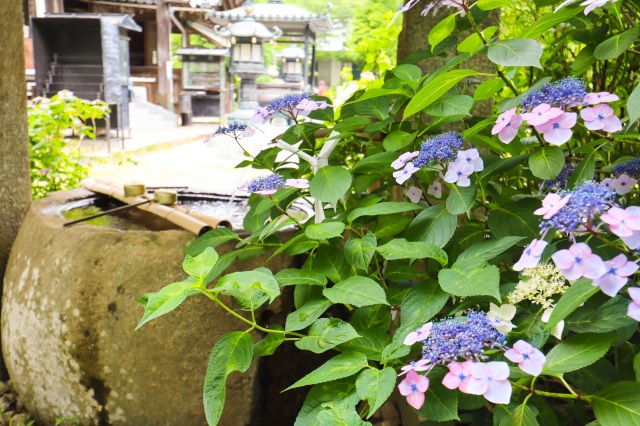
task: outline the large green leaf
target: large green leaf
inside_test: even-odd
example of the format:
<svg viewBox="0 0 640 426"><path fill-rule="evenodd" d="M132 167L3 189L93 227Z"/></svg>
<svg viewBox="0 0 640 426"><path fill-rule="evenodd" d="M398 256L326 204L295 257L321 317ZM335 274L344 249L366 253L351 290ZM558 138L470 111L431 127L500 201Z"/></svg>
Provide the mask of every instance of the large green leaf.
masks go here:
<svg viewBox="0 0 640 426"><path fill-rule="evenodd" d="M278 272L274 277L281 287L300 284L309 285L326 286L327 282L327 278L320 272L310 269L303 270L290 268L292 269L285 269Z"/></svg>
<svg viewBox="0 0 640 426"><path fill-rule="evenodd" d="M253 349L252 360L254 361L258 358L264 356L272 355L277 349L281 344L285 342L286 335L283 333L269 333L266 337L253 345ZM269 329L276 330L282 330L282 326L278 324L272 324Z"/></svg>
<svg viewBox="0 0 640 426"><path fill-rule="evenodd" d="M252 353L253 349L251 335L245 332L231 332L222 336L215 345L210 356L204 382L203 400L204 404L206 418L209 425L216 425L220 418L224 407L226 390L225 387L226 378L230 373L235 371L244 372L249 368L252 360Z"/></svg>
<svg viewBox="0 0 640 426"><path fill-rule="evenodd" d="M457 216L453 215L447 211L445 204L438 204L438 205L430 207L421 212L415 218L407 228L405 235L409 240L418 241L424 241L432 243L439 247L444 247L451 238L456 230L457 220Z"/></svg>
<svg viewBox="0 0 640 426"><path fill-rule="evenodd" d="M333 348L338 345L346 342L359 336L353 327L349 324L339 319L335 318L330 319L326 318L321 318L311 325L307 336L294 343L300 350L307 350L316 353L322 353Z"/></svg>
<svg viewBox="0 0 640 426"><path fill-rule="evenodd" d="M536 418L539 412L537 408L533 406L523 403L515 408L512 412L509 421L509 426L538 426L539 424Z"/></svg>
<svg viewBox="0 0 640 426"><path fill-rule="evenodd" d="M286 319L285 330L290 331L295 331L303 329L307 327L317 320L332 304L332 302L323 298L321 299L313 299L309 301L297 310L289 314Z"/></svg>
<svg viewBox="0 0 640 426"><path fill-rule="evenodd" d="M370 360L375 361L381 361L384 348L388 345L391 340L391 336L385 332L377 330L371 330L369 331L357 331L361 335L340 345L336 349L343 351L354 351L362 353Z"/></svg>
<svg viewBox="0 0 640 426"><path fill-rule="evenodd" d="M498 238L472 245L459 255L457 259L458 261L468 259L479 259L488 261L502 253L521 241L524 237L512 237L508 236L506 237Z"/></svg>
<svg viewBox="0 0 640 426"><path fill-rule="evenodd" d="M389 109L390 101L388 97L378 97L374 98L370 98L363 101L359 100L355 105L355 109L356 113L362 116L369 116L374 117L380 120L385 119L389 113Z"/></svg>
<svg viewBox="0 0 640 426"><path fill-rule="evenodd" d="M548 29L556 25L567 21L574 16L581 12L582 8L576 7L563 7L555 12L545 14L539 19L532 24L526 27L520 35L521 38L538 38Z"/></svg>
<svg viewBox="0 0 640 426"><path fill-rule="evenodd" d="M640 397L640 383L636 382L626 382L622 381L612 385L591 396L591 400L596 418L601 426L640 426Z"/></svg>
<svg viewBox="0 0 640 426"><path fill-rule="evenodd" d="M415 140L417 133L410 133L399 130L397 130L388 134L385 138L383 142L383 146L386 151L397 151L405 147L410 144Z"/></svg>
<svg viewBox="0 0 640 426"><path fill-rule="evenodd" d="M498 268L492 265L488 265L484 260L478 259L468 259L455 262L450 269L443 269L439 271L438 278L441 288L446 292L453 295L462 297L487 295L495 298L500 302L499 284L500 280L500 276Z"/></svg>
<svg viewBox="0 0 640 426"><path fill-rule="evenodd" d="M326 403L321 411L317 414L317 421L323 426L372 426L370 422L367 422L361 419L355 407L350 407L340 404L335 405L331 403Z"/></svg>
<svg viewBox="0 0 640 426"><path fill-rule="evenodd" d="M312 224L308 225L305 229L305 235L309 238L313 240L323 240L341 236L346 226L341 222L322 222L324 223Z"/></svg>
<svg viewBox="0 0 640 426"><path fill-rule="evenodd" d="M562 149L556 146L549 146L541 147L532 152L529 158L529 166L533 175L541 179L548 180L553 180L559 175L565 163L565 158Z"/></svg>
<svg viewBox="0 0 640 426"><path fill-rule="evenodd" d="M407 202L383 202L371 206L358 208L351 212L348 217L348 221L351 222L360 217L367 216L378 216L382 215L406 212L409 211L420 210L423 208L415 203Z"/></svg>
<svg viewBox="0 0 640 426"><path fill-rule="evenodd" d="M210 247L208 247L195 257L193 257L187 254L183 262L183 268L186 273L198 281L202 282L214 267L218 259L218 255L214 249Z"/></svg>
<svg viewBox="0 0 640 426"><path fill-rule="evenodd" d="M188 246L185 252L191 256L196 256L206 249L208 247L214 248L230 240L240 240L237 234L228 228L216 228L205 233Z"/></svg>
<svg viewBox="0 0 640 426"><path fill-rule="evenodd" d="M472 184L466 187L461 187L455 184L448 185L450 189L450 193L446 201L446 209L452 214L456 215L466 213L471 209L475 201L477 190L476 186Z"/></svg>
<svg viewBox="0 0 640 426"><path fill-rule="evenodd" d="M490 98L494 96L497 92L503 88L505 84L503 80L499 79L490 79L481 83L476 89L474 93L474 100L482 100Z"/></svg>
<svg viewBox="0 0 640 426"><path fill-rule="evenodd" d="M327 361L327 362L288 387L285 391L296 388L330 381L350 376L358 372L369 365L366 356L357 352L344 352Z"/></svg>
<svg viewBox="0 0 640 426"><path fill-rule="evenodd" d="M484 11L505 7L511 6L513 3L508 0L480 0L475 4L482 10L486 10Z"/></svg>
<svg viewBox="0 0 640 426"><path fill-rule="evenodd" d="M363 238L350 238L344 246L344 254L346 259L349 264L359 269L366 270L375 252L377 244L376 235L369 231Z"/></svg>
<svg viewBox="0 0 640 426"><path fill-rule="evenodd" d="M235 272L222 277L217 283L214 290L236 298L241 303L247 303L251 302L252 306L246 305L247 308L257 308L253 304L256 300L260 300L262 295L268 298L271 304L280 294L280 286L270 271L265 268L258 268L260 270Z"/></svg>
<svg viewBox="0 0 640 426"><path fill-rule="evenodd" d="M541 204L539 200L529 199L523 199L514 203L498 206L488 215L488 224L491 231L497 238L508 236L521 236L534 239L539 237L539 225L540 217L532 214Z"/></svg>
<svg viewBox="0 0 640 426"><path fill-rule="evenodd" d="M403 116L403 120L412 115L422 110L428 106L443 95L456 84L466 77L477 74L475 70L462 69L454 70L441 74L434 78L421 89L409 103L405 109Z"/></svg>
<svg viewBox="0 0 640 426"><path fill-rule="evenodd" d="M330 280L335 283L339 282L347 278L351 274L351 269L349 265L346 261L342 251L327 245L323 245L318 248L315 258L313 256L313 269L322 273Z"/></svg>
<svg viewBox="0 0 640 426"><path fill-rule="evenodd" d="M463 52L472 53L484 46L482 39L477 33L473 33L468 36L461 42L458 44L457 49L459 52ZM482 32L483 36L485 40L489 39L494 35L498 28L497 26L492 26L485 28Z"/></svg>
<svg viewBox="0 0 640 426"><path fill-rule="evenodd" d="M324 410L323 404L327 403L347 407L354 407L360 399L356 392L356 386L352 378L346 378L330 382L314 385L309 392L299 413L295 422L295 426L324 426L318 420L318 413Z"/></svg>
<svg viewBox="0 0 640 426"><path fill-rule="evenodd" d="M509 39L496 42L490 45L487 55L492 62L499 65L508 66L530 66L542 68L539 61L543 51L542 45L536 40L529 38L521 38L519 39Z"/></svg>
<svg viewBox="0 0 640 426"><path fill-rule="evenodd" d="M583 307L569 316L566 320L566 325L569 330L579 333L591 332L604 333L610 332L621 328L630 326L638 322L627 315L628 310L629 300L621 296L617 296L608 300L603 304L594 309Z"/></svg>
<svg viewBox="0 0 640 426"><path fill-rule="evenodd" d="M378 246L376 250L387 260L408 259L420 259L429 258L437 261L444 266L446 266L448 262L447 254L435 244L422 241L414 242L410 242L405 239L393 239L388 243L381 246Z"/></svg>
<svg viewBox="0 0 640 426"><path fill-rule="evenodd" d="M592 180L595 172L596 158L598 150L593 148L591 151L585 154L583 158L574 171L571 176L567 185L568 189L573 189L576 185L581 183L586 180Z"/></svg>
<svg viewBox="0 0 640 426"><path fill-rule="evenodd" d="M351 170L354 173L377 173L381 174L394 172L394 169L389 165L398 158L398 154L394 152L382 152L368 156L356 163Z"/></svg>
<svg viewBox="0 0 640 426"><path fill-rule="evenodd" d="M390 396L395 387L396 379L396 373L394 369L390 367L386 367L382 371L374 368L364 370L358 377L356 381L356 387L358 395L362 400L366 400L370 406L368 419L374 414Z"/></svg>
<svg viewBox="0 0 640 426"><path fill-rule="evenodd" d="M439 117L458 115L469 115L472 108L473 108L475 101L471 96L465 95L452 95L439 99L427 107L424 112L429 115Z"/></svg>
<svg viewBox="0 0 640 426"><path fill-rule="evenodd" d="M450 15L442 20L434 26L431 30L428 35L428 41L432 52L434 51L435 47L445 39L452 33L455 28L455 15Z"/></svg>
<svg viewBox="0 0 640 426"><path fill-rule="evenodd" d="M427 391L425 394L425 403L417 412L422 416L434 421L440 422L459 419L458 414L458 392L454 392L444 387L442 383L443 371L438 371L430 373L430 383Z"/></svg>
<svg viewBox="0 0 640 426"><path fill-rule="evenodd" d="M633 91L629 97L627 103L627 113L629 117L630 123L637 121L640 117L640 84L638 84Z"/></svg>
<svg viewBox="0 0 640 426"><path fill-rule="evenodd" d="M546 356L546 360L544 364L542 374L559 374L574 371L587 366L593 363L605 355L615 338L614 336L606 335L595 333L585 333L572 336L566 340L561 342L550 351Z"/></svg>
<svg viewBox="0 0 640 426"><path fill-rule="evenodd" d="M310 188L311 196L321 201L328 202L335 205L340 198L349 190L352 180L351 174L343 168L338 166L328 166L320 169L310 182Z"/></svg>
<svg viewBox="0 0 640 426"><path fill-rule="evenodd" d="M640 28L636 27L614 36L599 44L594 51L594 57L599 60L604 60L613 59L619 56L627 50L637 40L640 33Z"/></svg>
<svg viewBox="0 0 640 426"><path fill-rule="evenodd" d="M384 291L380 285L370 278L361 276L353 276L334 285L333 287L324 289L323 293L325 297L334 303L339 303L352 305L360 307L369 305L388 304Z"/></svg>
<svg viewBox="0 0 640 426"><path fill-rule="evenodd" d="M572 313L577 308L599 291L599 287L592 285L592 281L586 278L582 278L572 284L570 288L563 294L554 308L545 329L549 330Z"/></svg>
<svg viewBox="0 0 640 426"><path fill-rule="evenodd" d="M403 64L395 67L392 71L395 76L404 81L419 81L422 75L422 71L417 65L413 64Z"/></svg>
<svg viewBox="0 0 640 426"><path fill-rule="evenodd" d="M192 278L187 280L170 284L161 289L160 291L146 295L145 311L140 321L135 330L137 330L143 325L153 319L172 311L182 303L190 293L192 285L194 284Z"/></svg>
<svg viewBox="0 0 640 426"><path fill-rule="evenodd" d="M350 323L359 333L365 330L386 332L389 328L392 319L390 306L385 304L379 304L377 305L365 306L360 308L355 311L351 319Z"/></svg>
<svg viewBox="0 0 640 426"><path fill-rule="evenodd" d="M413 324L418 328L427 322L437 314L444 306L449 298L448 294L441 290L437 282L433 281L422 281L413 286L405 296L402 304L401 317L401 325Z"/></svg>

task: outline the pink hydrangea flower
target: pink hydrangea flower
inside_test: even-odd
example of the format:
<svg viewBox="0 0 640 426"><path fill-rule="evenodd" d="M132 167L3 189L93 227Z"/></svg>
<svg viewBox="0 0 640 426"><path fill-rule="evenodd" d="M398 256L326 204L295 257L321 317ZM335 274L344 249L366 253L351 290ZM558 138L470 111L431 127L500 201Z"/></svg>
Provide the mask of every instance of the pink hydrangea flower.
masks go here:
<svg viewBox="0 0 640 426"><path fill-rule="evenodd" d="M492 130L492 135L498 134L499 140L504 143L509 143L517 136L518 130L523 121L521 116L515 113L516 108L513 108L501 114L498 118L495 125Z"/></svg>
<svg viewBox="0 0 640 426"><path fill-rule="evenodd" d="M259 123L263 124L274 116L277 111L275 110L270 110L266 107L258 107L254 115L250 120L248 125L255 125Z"/></svg>
<svg viewBox="0 0 640 426"><path fill-rule="evenodd" d="M621 174L618 178L611 180L610 184L610 188L620 195L623 195L630 192L637 183L636 179L632 178L625 174Z"/></svg>
<svg viewBox="0 0 640 426"><path fill-rule="evenodd" d="M597 278L605 274L607 270L603 261L598 255L593 254L589 246L584 243L575 243L568 249L558 251L551 256L553 261L563 274L567 280L576 280L582 277L593 279Z"/></svg>
<svg viewBox="0 0 640 426"><path fill-rule="evenodd" d="M628 316L636 320L636 321L640 321L640 287L633 287L628 289L628 293L632 300L628 307Z"/></svg>
<svg viewBox="0 0 640 426"><path fill-rule="evenodd" d="M542 124L535 126L535 129L542 134L543 134L544 140L555 146L559 146L570 140L572 135L572 127L576 124L577 118L577 114L567 112L549 120Z"/></svg>
<svg viewBox="0 0 640 426"><path fill-rule="evenodd" d="M563 206L567 204L571 196L570 194L563 197L559 195L554 193L549 193L543 201L543 206L540 208L534 211L534 214L539 215L543 215L543 219L549 219L555 215Z"/></svg>
<svg viewBox="0 0 640 426"><path fill-rule="evenodd" d="M406 192L406 194L410 201L414 203L418 203L420 200L422 196L422 190L416 187L411 186L413 187L408 188Z"/></svg>
<svg viewBox="0 0 640 426"><path fill-rule="evenodd" d="M605 261L606 272L601 277L594 279L592 284L595 286L599 286L602 292L612 297L616 295L619 291L628 282L628 277L634 274L638 270L639 266L633 262L629 262L624 254L620 254L609 261Z"/></svg>
<svg viewBox="0 0 640 426"><path fill-rule="evenodd" d="M608 104L600 104L592 108L584 108L580 111L580 115L585 123L585 127L590 130L602 130L611 133L617 132L622 130L622 125L620 119L614 115L614 110Z"/></svg>
<svg viewBox="0 0 640 426"><path fill-rule="evenodd" d="M473 172L473 166L465 161L461 162L457 161L450 163L444 177L444 181L451 183L457 183L458 186L464 187L468 187L470 183L469 175Z"/></svg>
<svg viewBox="0 0 640 426"><path fill-rule="evenodd" d="M529 125L534 126L542 125L550 120L560 116L565 112L559 108L552 107L548 104L543 103L534 108L532 111L533 112L521 114L521 117L526 120Z"/></svg>
<svg viewBox="0 0 640 426"><path fill-rule="evenodd" d="M640 231L634 231L632 235L627 237L620 237L623 242L631 249L634 250L640 247ZM627 213L631 216L636 217L640 217L640 207L636 206L630 206L625 209Z"/></svg>
<svg viewBox="0 0 640 426"><path fill-rule="evenodd" d="M414 151L416 152L409 152L401 154L398 159L391 163L391 167L392 167L397 170L403 168L407 163L408 162L414 159L419 155L419 151Z"/></svg>
<svg viewBox="0 0 640 426"><path fill-rule="evenodd" d="M305 98L296 105L295 109L298 110L298 116L305 116L309 115L313 111L319 109L324 109L328 107L327 101L314 101L310 99Z"/></svg>
<svg viewBox="0 0 640 426"><path fill-rule="evenodd" d="M640 231L640 217L633 216L626 210L613 206L605 213L600 216L601 220L609 225L611 232L620 237L629 237L633 235L634 231Z"/></svg>
<svg viewBox="0 0 640 426"><path fill-rule="evenodd" d="M402 184L406 181L415 173L420 169L416 167L412 164L414 163L408 162L404 168L393 173L393 176L398 184Z"/></svg>
<svg viewBox="0 0 640 426"><path fill-rule="evenodd" d="M470 368L472 376L467 387L467 393L477 395L483 395L488 401L498 404L509 404L512 391L511 383L508 381L509 373L509 368L506 362L494 362L485 363L473 363Z"/></svg>
<svg viewBox="0 0 640 426"><path fill-rule="evenodd" d="M587 0L580 4L582 6L587 6L585 10L584 9L584 14L586 15L596 8L604 5L610 1L610 0ZM612 3L616 1L617 0L612 0Z"/></svg>
<svg viewBox="0 0 640 426"><path fill-rule="evenodd" d="M467 388L471 379L471 366L474 361L468 360L462 363L454 362L449 363L449 371L443 379L442 384L450 390L459 389L462 393L467 393Z"/></svg>
<svg viewBox="0 0 640 426"><path fill-rule="evenodd" d="M405 378L398 386L398 388L401 394L406 397L407 401L413 408L418 409L422 407L425 398L424 394L427 390L429 386L429 379L426 377L418 374L413 370L408 372Z"/></svg>
<svg viewBox="0 0 640 426"><path fill-rule="evenodd" d="M402 375L409 372L410 371L424 371L428 370L433 367L430 366L428 361L424 359L415 362L413 361L408 365L401 367L401 370L404 372L399 374Z"/></svg>
<svg viewBox="0 0 640 426"><path fill-rule="evenodd" d="M421 328L414 332L409 333L404 339L403 343L410 346L420 341L427 339L431 332L432 324L431 322L424 324Z"/></svg>
<svg viewBox="0 0 640 426"><path fill-rule="evenodd" d="M613 178L606 178L601 181L601 185L605 187L606 187L609 192L613 192L616 190L610 186L614 180Z"/></svg>
<svg viewBox="0 0 640 426"><path fill-rule="evenodd" d="M479 153L477 149L473 148L474 149L463 150L459 150L455 161L464 163L465 162L471 165L473 172L478 172L483 170L484 166L482 158L480 158Z"/></svg>
<svg viewBox="0 0 640 426"><path fill-rule="evenodd" d="M602 103L614 102L619 100L619 97L617 95L606 92L597 92L593 93L587 93L583 100L583 103L592 105L596 105Z"/></svg>
<svg viewBox="0 0 640 426"><path fill-rule="evenodd" d="M513 269L516 271L520 271L526 268L532 268L536 266L539 262L541 258L542 254L548 243L543 240L539 240L535 239L526 247L519 261L514 264Z"/></svg>
<svg viewBox="0 0 640 426"><path fill-rule="evenodd" d="M521 370L533 376L538 376L542 371L543 365L546 359L546 358L542 352L535 348L530 344L522 340L518 340L513 346L513 347L505 352L505 357L511 361L518 364Z"/></svg>
<svg viewBox="0 0 640 426"><path fill-rule="evenodd" d="M308 179L286 179L285 184L286 187L296 188L307 189L310 187Z"/></svg>
<svg viewBox="0 0 640 426"><path fill-rule="evenodd" d="M442 184L438 181L434 181L428 188L428 193L436 198L441 198L442 194Z"/></svg>

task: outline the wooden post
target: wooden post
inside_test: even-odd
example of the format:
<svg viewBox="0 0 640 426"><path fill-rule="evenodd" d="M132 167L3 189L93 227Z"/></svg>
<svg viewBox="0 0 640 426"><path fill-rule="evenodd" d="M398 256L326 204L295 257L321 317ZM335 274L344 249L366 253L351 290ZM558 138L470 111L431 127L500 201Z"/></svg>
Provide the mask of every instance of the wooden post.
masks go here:
<svg viewBox="0 0 640 426"><path fill-rule="evenodd" d="M2 203L0 210L0 284L2 283L10 249L16 236L24 215L28 209L31 199L26 100L26 85L23 40L23 25L22 4L21 0L8 0L0 9L0 38L2 42L2 53L0 57L0 135L0 199ZM0 359L0 380L5 380L7 376L4 360Z"/></svg>
<svg viewBox="0 0 640 426"><path fill-rule="evenodd" d="M46 9L47 13L64 13L64 9L63 0L46 0Z"/></svg>
<svg viewBox="0 0 640 426"><path fill-rule="evenodd" d="M173 111L172 87L172 78L170 82L169 73L170 67L167 63L170 61L171 47L170 40L171 28L171 24L169 12L169 7L166 0L157 0L156 16L157 34L157 66L158 104L168 110Z"/></svg>

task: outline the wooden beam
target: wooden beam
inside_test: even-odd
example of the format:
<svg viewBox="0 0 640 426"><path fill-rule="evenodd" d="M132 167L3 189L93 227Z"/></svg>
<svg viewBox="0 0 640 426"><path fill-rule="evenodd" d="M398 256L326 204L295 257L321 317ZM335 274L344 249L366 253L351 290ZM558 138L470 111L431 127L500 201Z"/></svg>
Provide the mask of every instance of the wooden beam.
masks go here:
<svg viewBox="0 0 640 426"><path fill-rule="evenodd" d="M63 0L46 0L46 9L47 13L64 13L64 9Z"/></svg>
<svg viewBox="0 0 640 426"><path fill-rule="evenodd" d="M170 60L171 50L170 38L171 32L171 24L169 11L169 7L166 0L157 0L156 18L157 38L156 54L157 62L158 104L168 110L173 111L172 81L169 80L170 65L168 64Z"/></svg>

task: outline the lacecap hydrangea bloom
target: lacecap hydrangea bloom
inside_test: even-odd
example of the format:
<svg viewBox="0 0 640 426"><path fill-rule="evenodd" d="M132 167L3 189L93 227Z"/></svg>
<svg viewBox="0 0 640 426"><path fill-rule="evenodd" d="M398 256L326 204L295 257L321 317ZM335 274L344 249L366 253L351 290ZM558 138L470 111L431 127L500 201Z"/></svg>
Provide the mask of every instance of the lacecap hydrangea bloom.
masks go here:
<svg viewBox="0 0 640 426"><path fill-rule="evenodd" d="M554 296L563 294L569 287L567 282L559 268L551 263L542 263L530 268L522 270L522 276L515 288L507 297L509 304L514 305L526 300L539 305L544 309L553 307L555 304Z"/></svg>
<svg viewBox="0 0 640 426"><path fill-rule="evenodd" d="M248 192L269 196L273 195L279 189L287 187L291 187L305 189L310 187L307 179L285 179L280 175L276 173L273 174L257 178L240 186L240 189L244 189Z"/></svg>
<svg viewBox="0 0 640 426"><path fill-rule="evenodd" d="M305 93L290 94L274 99L265 107L259 107L254 115L248 123L254 125L260 123L264 123L269 120L274 116L279 113L295 121L300 117L306 116L312 111L318 109L325 109L329 105L324 101L314 101Z"/></svg>

